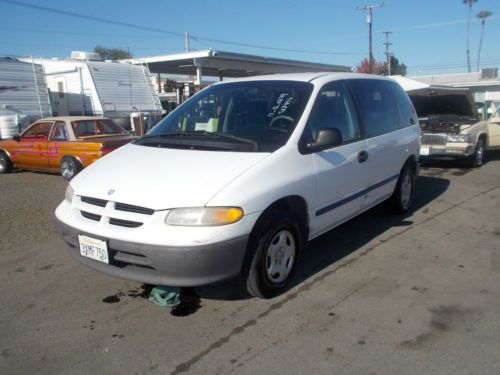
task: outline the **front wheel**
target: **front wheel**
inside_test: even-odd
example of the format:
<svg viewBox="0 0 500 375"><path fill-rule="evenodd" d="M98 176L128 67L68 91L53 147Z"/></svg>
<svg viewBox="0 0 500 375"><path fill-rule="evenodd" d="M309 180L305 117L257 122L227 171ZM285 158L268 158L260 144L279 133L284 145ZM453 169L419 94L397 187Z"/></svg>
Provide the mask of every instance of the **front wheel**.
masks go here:
<svg viewBox="0 0 500 375"><path fill-rule="evenodd" d="M271 213L265 218L260 223L251 237L248 250L251 257L244 281L246 289L252 296L263 298L271 298L283 292L288 284L296 268L300 253L301 245L301 240L300 231L297 224L289 217L284 213Z"/></svg>
<svg viewBox="0 0 500 375"><path fill-rule="evenodd" d="M81 171L83 167L82 166L77 160L72 157L64 157L61 162L60 169L62 177L68 181L69 181Z"/></svg>
<svg viewBox="0 0 500 375"><path fill-rule="evenodd" d="M481 137L477 142L474 154L472 155L469 163L470 167L475 168L480 167L484 162L484 156L485 150L484 141Z"/></svg>
<svg viewBox="0 0 500 375"><path fill-rule="evenodd" d="M410 208L414 198L415 184L415 175L410 167L406 166L401 172L397 182L395 190L389 201L392 208L396 213L406 213Z"/></svg>
<svg viewBox="0 0 500 375"><path fill-rule="evenodd" d="M12 167L13 167L12 163L10 159L6 153L2 151L0 151L0 174L4 174L9 173L12 171Z"/></svg>

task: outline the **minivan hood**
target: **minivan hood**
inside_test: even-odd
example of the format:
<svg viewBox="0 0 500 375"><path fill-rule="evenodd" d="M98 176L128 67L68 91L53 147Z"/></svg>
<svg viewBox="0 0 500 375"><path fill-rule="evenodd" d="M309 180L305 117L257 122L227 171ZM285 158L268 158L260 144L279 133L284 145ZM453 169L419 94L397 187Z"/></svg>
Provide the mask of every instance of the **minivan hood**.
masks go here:
<svg viewBox="0 0 500 375"><path fill-rule="evenodd" d="M270 153L253 153L189 150L158 148L129 144L98 160L93 164L82 171L71 183L76 195L86 196L160 210L178 207L190 207L203 206L218 192L226 185L255 164L267 157Z"/></svg>

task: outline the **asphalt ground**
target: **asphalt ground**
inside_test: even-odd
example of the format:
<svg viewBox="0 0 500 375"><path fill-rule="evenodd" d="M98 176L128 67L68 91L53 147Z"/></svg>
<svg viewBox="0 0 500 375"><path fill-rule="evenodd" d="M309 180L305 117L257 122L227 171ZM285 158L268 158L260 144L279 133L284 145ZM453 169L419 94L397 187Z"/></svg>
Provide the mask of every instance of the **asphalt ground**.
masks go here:
<svg viewBox="0 0 500 375"><path fill-rule="evenodd" d="M0 374L298 374L500 374L500 153L491 153L489 162L479 169L468 169L456 163L440 163L423 168L418 180L414 210L406 216L391 216L382 204L311 242L303 257L292 287L286 294L271 300L261 300L242 295L233 284L185 291L181 307L174 310L157 306L147 301L148 287L101 274L79 265L70 258L53 225L53 210L63 198L66 183L61 176L19 171L0 178Z"/></svg>

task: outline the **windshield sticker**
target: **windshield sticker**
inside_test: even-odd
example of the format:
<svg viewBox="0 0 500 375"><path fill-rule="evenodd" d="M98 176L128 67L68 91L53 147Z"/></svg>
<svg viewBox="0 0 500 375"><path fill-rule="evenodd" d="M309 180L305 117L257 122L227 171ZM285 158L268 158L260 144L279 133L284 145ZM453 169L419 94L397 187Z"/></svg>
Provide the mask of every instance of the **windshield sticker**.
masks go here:
<svg viewBox="0 0 500 375"><path fill-rule="evenodd" d="M271 108L272 111L266 115L270 118L272 118L277 115L281 115L286 112L290 104L294 102L294 98L289 95L291 94L285 93L281 93L276 100L276 104Z"/></svg>

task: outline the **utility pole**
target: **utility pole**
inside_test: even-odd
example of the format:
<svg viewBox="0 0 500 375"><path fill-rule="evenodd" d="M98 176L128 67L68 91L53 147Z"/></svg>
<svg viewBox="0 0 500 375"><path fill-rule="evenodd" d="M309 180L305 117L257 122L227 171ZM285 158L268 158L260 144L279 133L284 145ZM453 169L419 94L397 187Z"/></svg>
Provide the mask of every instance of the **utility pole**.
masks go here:
<svg viewBox="0 0 500 375"><path fill-rule="evenodd" d="M385 52L388 69L388 75L391 75L391 55L389 51L389 46L390 46L394 43L390 43L389 40L389 34L392 34L392 32L384 31L386 32L382 32L385 34L385 43L383 43L385 47Z"/></svg>
<svg viewBox="0 0 500 375"><path fill-rule="evenodd" d="M185 52L190 52L190 39L189 32L185 32L184 35Z"/></svg>
<svg viewBox="0 0 500 375"><path fill-rule="evenodd" d="M372 9L376 8L380 8L384 6L384 3L380 3L376 4L368 4L361 7L358 6L356 9L359 10L367 10L368 12L366 19L369 29L369 73L373 73L373 63L372 42L372 19L373 15L372 13Z"/></svg>

